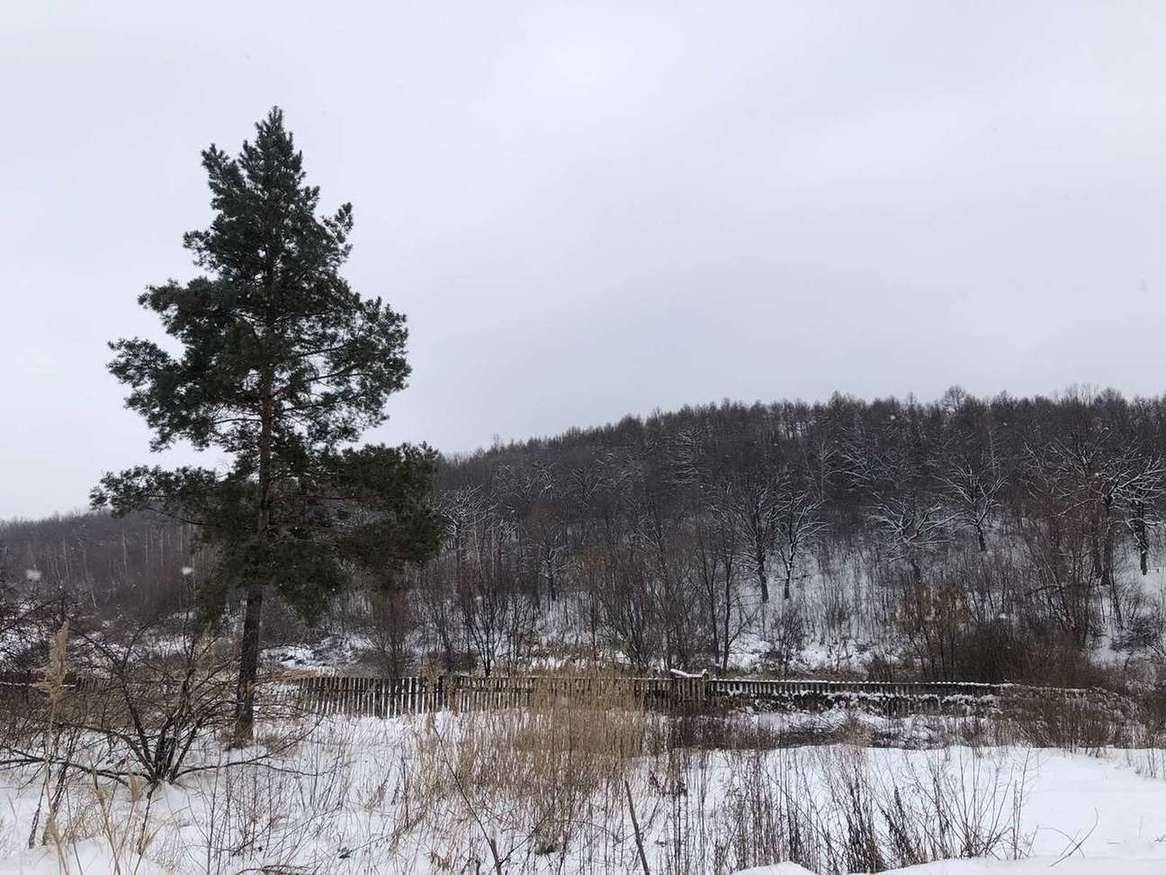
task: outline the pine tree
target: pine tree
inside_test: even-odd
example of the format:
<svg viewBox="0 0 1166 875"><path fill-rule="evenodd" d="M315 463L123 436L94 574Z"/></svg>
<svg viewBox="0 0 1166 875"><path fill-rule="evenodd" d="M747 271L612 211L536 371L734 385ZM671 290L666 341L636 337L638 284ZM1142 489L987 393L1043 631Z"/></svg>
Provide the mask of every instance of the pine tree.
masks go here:
<svg viewBox="0 0 1166 875"><path fill-rule="evenodd" d="M213 145L201 154L212 195L213 221L208 229L185 234L183 242L204 274L182 286L173 280L142 293L138 303L159 315L165 331L182 346L178 356L143 338L115 341L110 371L131 390L125 404L142 415L154 433L151 449L158 452L183 439L199 449L217 448L233 460L224 472L190 466L173 470L144 466L104 476L91 495L94 507L109 507L118 515L145 508L196 524L219 560L218 607L232 588L245 593L234 743L247 744L252 737L254 684L257 677L264 592L274 591L309 620L319 615L331 595L345 586L354 567L370 569L390 584L406 564L422 562L436 552L441 537L438 518L430 503L435 454L426 447L351 446L365 429L383 422L386 398L404 387L409 370L404 353L407 336L404 317L377 299L363 300L338 273L350 251L352 207L346 203L332 216L318 217L319 188L306 185L301 157L277 107L273 109L235 159Z"/></svg>

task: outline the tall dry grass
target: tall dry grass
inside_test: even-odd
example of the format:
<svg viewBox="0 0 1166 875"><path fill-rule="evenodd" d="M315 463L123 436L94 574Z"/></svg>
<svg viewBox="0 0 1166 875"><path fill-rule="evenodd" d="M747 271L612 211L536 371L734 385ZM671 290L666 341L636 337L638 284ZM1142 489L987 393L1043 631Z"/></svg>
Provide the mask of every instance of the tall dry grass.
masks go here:
<svg viewBox="0 0 1166 875"><path fill-rule="evenodd" d="M433 822L441 823L447 835L463 835L464 847L451 846L435 852L442 861L463 858L486 864L495 872L520 871L540 858L562 858L577 848L584 832L590 844L596 837L588 827L602 822L598 853L609 859L602 846L627 842L633 817L625 801L633 781L639 786L636 760L664 745L663 716L648 711L628 686L596 676L587 683L567 686L545 684L535 688L528 707L512 709L485 709L450 715L425 715L409 738L420 774L429 777L419 788L419 803ZM473 846L486 850L479 856Z"/></svg>
<svg viewBox="0 0 1166 875"><path fill-rule="evenodd" d="M284 719L268 724L278 756L243 763L255 751L231 751L214 736L201 738L189 754L197 766L167 791L166 806L150 805L148 789L83 772L65 782L50 841L63 858L62 871L76 871L67 854L77 839L97 838L108 846L118 872L132 872L146 860L178 872L305 871L402 874L426 867L448 872L565 873L629 872L674 875L718 874L789 859L822 873L869 871L960 856L1017 857L1028 849L1019 821L1032 775L1027 761L990 743L1017 740L1020 733L1095 749L1089 733L1063 714L1032 715L1029 727L997 724L981 718L950 726L950 739L976 740L974 748L905 752L874 752L861 745L872 739L859 721L831 727L817 747L804 734L749 715L666 714L651 710L626 684L607 683L597 675L590 684L541 684L528 706L422 714L391 720L339 718L298 726L298 745L284 743L295 722Z"/></svg>

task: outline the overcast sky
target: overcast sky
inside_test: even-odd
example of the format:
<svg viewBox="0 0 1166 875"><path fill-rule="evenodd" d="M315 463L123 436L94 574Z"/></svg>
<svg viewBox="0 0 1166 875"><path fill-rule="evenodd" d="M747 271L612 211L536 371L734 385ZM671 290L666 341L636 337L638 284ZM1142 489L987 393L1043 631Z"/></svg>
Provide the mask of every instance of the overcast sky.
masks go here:
<svg viewBox="0 0 1166 875"><path fill-rule="evenodd" d="M833 391L937 397L952 383L979 394L1053 392L1074 383L1113 386L1129 394L1161 394L1166 381L1166 3L799 3L537 4L257 3L51 3L5 2L0 33L0 375L0 518L78 509L101 472L147 461L147 430L122 404L123 390L106 371L108 339L158 331L134 300L147 284L193 275L180 234L207 224L210 208L198 151L213 141L233 153L272 104L283 106L326 208L352 200L357 220L348 278L366 295L382 295L410 318L411 387L390 401L391 420L374 439L424 440L447 452L608 421L629 413L723 399L825 398Z"/></svg>

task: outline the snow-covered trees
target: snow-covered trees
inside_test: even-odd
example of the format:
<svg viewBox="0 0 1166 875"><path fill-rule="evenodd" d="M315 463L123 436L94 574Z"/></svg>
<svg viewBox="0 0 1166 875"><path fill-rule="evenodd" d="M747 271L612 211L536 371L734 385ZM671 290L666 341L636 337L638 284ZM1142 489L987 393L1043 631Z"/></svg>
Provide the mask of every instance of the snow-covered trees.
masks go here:
<svg viewBox="0 0 1166 875"><path fill-rule="evenodd" d="M994 623L1033 639L1051 635L1085 646L1102 631L1143 622L1150 612L1137 578L1152 571L1160 547L1166 496L1166 401L1077 393L1057 399L976 398L953 392L939 404L889 400L866 403L838 395L825 404L724 405L689 409L441 461L439 485L446 530L441 555L409 578L408 608L421 626L420 653L441 669L496 667L507 660L560 651L689 669L726 665L743 640L775 646L776 621L790 615L816 635L903 629L910 619L943 615L964 628L945 631L944 647ZM5 532L12 581L35 564L49 581L84 580L98 600L142 583L147 555L152 573L178 575L180 542L100 517L87 523L12 524ZM936 605L961 606L935 615Z"/></svg>

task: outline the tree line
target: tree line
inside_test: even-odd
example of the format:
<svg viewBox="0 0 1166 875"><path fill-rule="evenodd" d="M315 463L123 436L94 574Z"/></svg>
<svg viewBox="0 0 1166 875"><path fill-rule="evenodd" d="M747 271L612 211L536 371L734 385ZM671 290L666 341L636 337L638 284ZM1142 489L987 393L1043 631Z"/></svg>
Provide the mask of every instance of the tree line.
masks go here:
<svg viewBox="0 0 1166 875"><path fill-rule="evenodd" d="M580 596L585 608L576 615L596 649L614 648L638 663L726 666L737 637L760 627L775 642L807 621L808 612L819 634L863 624L867 635L925 639L918 644L933 673L947 674L956 642L930 639L960 634L972 626L1006 630L1032 640L1055 638L1083 649L1103 633L1123 635L1152 621L1154 588L1139 586L1155 560L1166 496L1166 401L1073 390L1058 397L977 399L954 387L939 402L871 401L836 395L826 403L724 404L627 419L611 426L534 440L447 461L440 472L449 537L429 583L444 599L461 602L467 636L482 665L493 660L495 643L510 640L501 628L563 595Z"/></svg>
<svg viewBox="0 0 1166 875"><path fill-rule="evenodd" d="M397 673L425 658L446 669L474 667L485 672L547 650L548 640L568 644L587 659L619 656L639 666L727 669L740 642L759 636L780 665L812 638L899 642L919 672L934 677L1016 675L1010 652L1086 650L1101 639L1160 647L1161 615L1156 577L1166 505L1166 399L1125 399L1116 392L1069 391L1057 397L979 399L953 388L938 402L886 399L869 402L840 395L822 403L720 404L624 419L614 424L438 460L436 501L445 537L436 557L373 587L360 588L330 603L331 620L353 616ZM79 581L115 593L153 585L160 605L182 591L175 565L189 563L191 542L145 515L121 522L89 517L5 527L10 578L29 562L43 569L45 585ZM145 570L165 557L171 567L165 574Z"/></svg>

